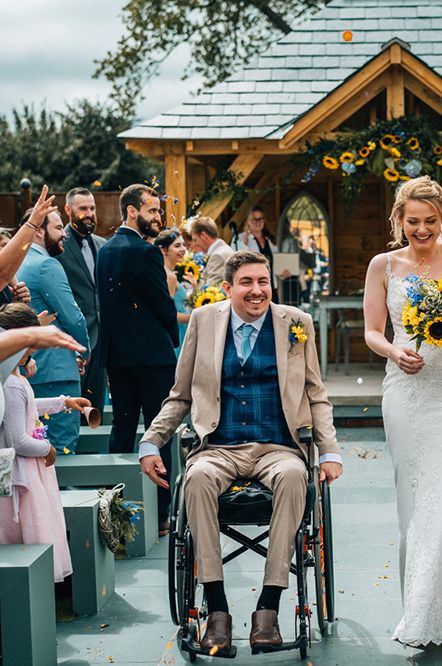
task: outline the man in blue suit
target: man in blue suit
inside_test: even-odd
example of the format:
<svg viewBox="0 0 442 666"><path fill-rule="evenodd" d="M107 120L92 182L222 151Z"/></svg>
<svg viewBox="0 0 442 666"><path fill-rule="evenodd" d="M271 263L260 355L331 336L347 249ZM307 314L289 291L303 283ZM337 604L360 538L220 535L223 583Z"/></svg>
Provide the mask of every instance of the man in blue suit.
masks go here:
<svg viewBox="0 0 442 666"><path fill-rule="evenodd" d="M123 223L112 238L101 248L97 256L97 277L101 319L100 354L101 364L107 368L113 408L113 424L110 441L110 452L133 453L136 433L141 407L146 429L156 415L174 382L176 359L174 348L179 342L176 308L168 290L162 252L149 241L157 236L161 227L160 200L157 193L145 185L134 184L124 189L119 200ZM168 489L160 488L158 494L160 536L168 532L168 506L170 497ZM170 442L161 450L166 469L170 469Z"/></svg>
<svg viewBox="0 0 442 666"><path fill-rule="evenodd" d="M86 321L74 298L65 271L55 257L63 252L63 241L66 236L61 218L57 212L51 212L46 218L39 230L35 232L34 241L19 271L19 279L25 281L31 293L31 304L36 313L45 310L56 315L55 325L70 335L86 348L84 359L89 358L90 350ZM45 349L37 352L35 358L38 369L37 374L30 380L36 396L41 398L61 395L72 396L81 395L81 385L76 352L66 349ZM58 452L75 452L79 436L80 420L80 412L53 414L47 423L49 439ZM30 216L32 210L28 210L22 221L23 225Z"/></svg>

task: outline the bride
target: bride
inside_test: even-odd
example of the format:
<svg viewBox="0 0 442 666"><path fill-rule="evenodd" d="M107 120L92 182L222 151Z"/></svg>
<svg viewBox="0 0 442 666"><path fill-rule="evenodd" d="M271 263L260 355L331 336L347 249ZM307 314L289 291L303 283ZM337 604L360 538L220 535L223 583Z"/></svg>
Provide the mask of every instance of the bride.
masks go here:
<svg viewBox="0 0 442 666"><path fill-rule="evenodd" d="M366 344L376 353L387 358L382 407L387 442L393 461L395 479L399 528L400 570L404 614L392 637L415 647L442 643L442 348L423 342L419 354L402 324L402 310L407 298L410 274L429 279L442 279L442 244L439 240L442 222L442 187L426 175L404 183L397 192L390 219L395 250L373 257L367 272L364 303ZM387 313L393 325L394 338L391 344L385 336Z"/></svg>

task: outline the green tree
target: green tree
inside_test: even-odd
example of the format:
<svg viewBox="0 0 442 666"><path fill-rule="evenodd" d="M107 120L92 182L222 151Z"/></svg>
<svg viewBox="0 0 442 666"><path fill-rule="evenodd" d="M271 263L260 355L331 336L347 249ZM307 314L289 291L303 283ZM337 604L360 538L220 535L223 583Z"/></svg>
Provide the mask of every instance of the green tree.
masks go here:
<svg viewBox="0 0 442 666"><path fill-rule="evenodd" d="M209 87L226 78L235 68L248 62L268 47L275 39L291 32L291 22L299 15L327 4L326 0L130 0L123 8L122 18L125 30L114 51L108 51L105 57L97 63L96 77L103 75L113 84L112 97L124 112L130 113L134 100L142 99L141 90L144 82L153 76L161 64L180 43L187 42L191 47L191 61L182 78L187 78L193 73L201 74L205 84Z"/></svg>
<svg viewBox="0 0 442 666"><path fill-rule="evenodd" d="M0 191L16 191L22 177L29 177L35 190L45 183L53 190L65 191L75 186L82 185L97 190L118 190L134 182L150 181L154 174L163 183L162 165L126 149L123 142L116 135L130 126L130 121L112 107L83 99L67 106L65 112L51 112L43 107L39 112L25 105L21 111L14 110L11 123L4 116L0 118Z"/></svg>

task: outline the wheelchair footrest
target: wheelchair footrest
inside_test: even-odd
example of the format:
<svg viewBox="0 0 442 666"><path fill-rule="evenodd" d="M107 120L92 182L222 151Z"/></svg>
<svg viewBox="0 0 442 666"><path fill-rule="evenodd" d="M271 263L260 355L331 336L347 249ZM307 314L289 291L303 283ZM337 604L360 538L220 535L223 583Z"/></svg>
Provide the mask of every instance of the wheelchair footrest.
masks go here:
<svg viewBox="0 0 442 666"><path fill-rule="evenodd" d="M200 644L195 641L190 637L183 637L181 641L181 650L196 655L212 657L220 657L228 659L232 659L236 657L237 651L236 646L231 646L230 650L220 650L216 651L212 649L210 650L203 649Z"/></svg>
<svg viewBox="0 0 442 666"><path fill-rule="evenodd" d="M252 655L263 653L271 653L296 649L307 646L308 641L306 636L300 636L294 641L288 642L284 642L278 646L266 645L256 646L251 649Z"/></svg>

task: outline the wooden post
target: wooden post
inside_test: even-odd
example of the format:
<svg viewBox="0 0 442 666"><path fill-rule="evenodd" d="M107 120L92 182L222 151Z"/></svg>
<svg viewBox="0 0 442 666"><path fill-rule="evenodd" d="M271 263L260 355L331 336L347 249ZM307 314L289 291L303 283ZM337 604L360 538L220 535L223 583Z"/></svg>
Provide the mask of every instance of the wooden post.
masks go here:
<svg viewBox="0 0 442 666"><path fill-rule="evenodd" d="M387 119L390 120L394 118L398 118L404 116L405 112L405 100L404 77L403 71L400 65L393 65L388 72L387 97Z"/></svg>
<svg viewBox="0 0 442 666"><path fill-rule="evenodd" d="M169 226L179 226L185 218L187 209L186 198L186 159L185 155L177 155L171 154L165 156L165 194L168 196L165 202L166 218L166 224Z"/></svg>

